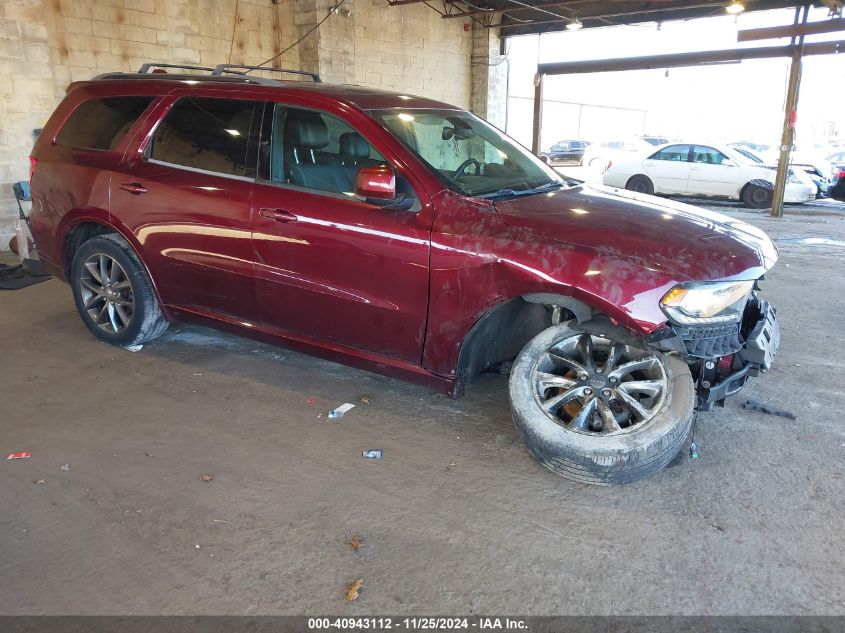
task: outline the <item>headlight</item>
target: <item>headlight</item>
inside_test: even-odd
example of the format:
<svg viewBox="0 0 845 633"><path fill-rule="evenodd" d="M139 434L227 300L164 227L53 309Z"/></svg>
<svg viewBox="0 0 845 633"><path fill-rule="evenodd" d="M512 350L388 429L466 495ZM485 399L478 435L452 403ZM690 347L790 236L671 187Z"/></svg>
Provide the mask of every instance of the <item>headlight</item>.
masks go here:
<svg viewBox="0 0 845 633"><path fill-rule="evenodd" d="M713 282L677 285L661 299L661 307L672 322L684 325L694 325L736 322L741 318L748 295L754 284L753 280L740 282Z"/></svg>

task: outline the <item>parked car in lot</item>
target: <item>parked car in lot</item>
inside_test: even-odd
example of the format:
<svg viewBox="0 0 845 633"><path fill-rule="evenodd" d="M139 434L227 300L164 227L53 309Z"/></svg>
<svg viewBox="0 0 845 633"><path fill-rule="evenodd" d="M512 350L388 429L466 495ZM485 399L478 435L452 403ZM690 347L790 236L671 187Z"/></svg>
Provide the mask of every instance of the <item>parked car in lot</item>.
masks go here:
<svg viewBox="0 0 845 633"><path fill-rule="evenodd" d="M807 160L798 156L799 162L791 161L790 166L794 173L800 178L802 173L806 175L816 188L816 198L822 198L827 196L827 191L830 183L826 174L830 170L823 167L820 163L814 162L803 162ZM769 161L762 155L749 148L741 146L731 146L736 152L744 156L754 163L777 169L778 158Z"/></svg>
<svg viewBox="0 0 845 633"><path fill-rule="evenodd" d="M598 143L592 143L586 150L582 159L582 165L586 166L595 171L604 172L617 157L623 160L630 156L646 152L655 146L639 138L633 139L608 140Z"/></svg>
<svg viewBox="0 0 845 633"><path fill-rule="evenodd" d="M834 173L830 186L828 190L828 195L832 198L839 201L845 201L845 162L835 166Z"/></svg>
<svg viewBox="0 0 845 633"><path fill-rule="evenodd" d="M424 384L460 397L468 381L486 369L513 360L508 386L515 425L531 453L547 468L583 483L612 484L636 480L668 464L681 449L692 425L694 407L709 408L740 390L748 377L767 371L780 344L776 312L760 295L760 280L778 259L776 248L763 231L734 219L679 203L568 182L506 135L468 112L430 99L357 87L268 80L243 74L252 68L226 65L198 74L113 73L73 85L50 118L31 155L32 226L43 261L53 275L69 282L82 323L100 340L122 346L145 344L163 334L171 321L197 322Z"/></svg>
<svg viewBox="0 0 845 633"><path fill-rule="evenodd" d="M568 163L581 164L584 153L589 143L582 140L564 140L556 143L548 150L541 152L539 156L543 162L550 163Z"/></svg>
<svg viewBox="0 0 845 633"><path fill-rule="evenodd" d="M642 136L638 138L653 146L658 146L666 144L670 142L668 138L657 136Z"/></svg>
<svg viewBox="0 0 845 633"><path fill-rule="evenodd" d="M736 200L740 200L750 208L768 208L771 204L776 168L761 165L727 147L704 144L679 143L667 145L643 154L635 154L615 160L603 175L603 184L623 188L641 193L701 196ZM802 203L815 198L816 188L806 175L792 171L788 178L784 202Z"/></svg>

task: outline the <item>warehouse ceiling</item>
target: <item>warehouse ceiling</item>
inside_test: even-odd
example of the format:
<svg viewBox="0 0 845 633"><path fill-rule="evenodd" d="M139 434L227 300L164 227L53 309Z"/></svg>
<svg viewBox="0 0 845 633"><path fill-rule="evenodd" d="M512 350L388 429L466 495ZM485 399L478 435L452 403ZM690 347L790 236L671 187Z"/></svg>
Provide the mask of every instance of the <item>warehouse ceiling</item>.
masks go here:
<svg viewBox="0 0 845 633"><path fill-rule="evenodd" d="M389 5L398 6L423 2L441 13L444 19L463 19L466 23L471 20L491 28L500 27L502 36L532 34L576 28L590 28L648 22L657 22L726 15L727 6L741 4L745 12L801 6L807 3L796 0L737 0L708 1L698 0L655 0L649 1L613 0L388 0ZM842 0L826 0L812 3L816 6L826 6L833 12L842 12Z"/></svg>

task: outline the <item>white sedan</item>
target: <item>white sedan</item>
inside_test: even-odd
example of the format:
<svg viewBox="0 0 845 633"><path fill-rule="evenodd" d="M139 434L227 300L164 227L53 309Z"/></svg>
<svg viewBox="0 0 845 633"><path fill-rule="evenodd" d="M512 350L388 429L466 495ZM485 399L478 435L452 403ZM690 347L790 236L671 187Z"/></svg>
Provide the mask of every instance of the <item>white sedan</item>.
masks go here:
<svg viewBox="0 0 845 633"><path fill-rule="evenodd" d="M683 144L668 144L641 154L624 156L618 155L603 174L603 183L609 186L624 188L641 193L683 195L713 197L740 200L749 208L766 208L771 206L776 170L772 167L758 164L730 148L711 145ZM785 193L785 203L803 203L815 198L816 188L809 178L799 170L790 172Z"/></svg>

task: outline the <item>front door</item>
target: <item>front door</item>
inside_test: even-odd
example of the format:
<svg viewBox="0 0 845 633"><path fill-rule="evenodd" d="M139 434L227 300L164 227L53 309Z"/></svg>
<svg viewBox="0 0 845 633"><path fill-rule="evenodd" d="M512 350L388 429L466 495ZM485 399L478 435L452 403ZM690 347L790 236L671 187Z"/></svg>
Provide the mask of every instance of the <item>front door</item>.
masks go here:
<svg viewBox="0 0 845 633"><path fill-rule="evenodd" d="M660 193L685 193L690 170L689 157L690 145L670 145L654 153L643 161L643 166L646 173L651 179L655 185L655 190Z"/></svg>
<svg viewBox="0 0 845 633"><path fill-rule="evenodd" d="M263 103L248 99L232 98L232 91L225 96L178 96L162 106L168 112L128 153L127 161L112 178L111 205L116 216L137 238L144 252L144 257L164 302L173 306L225 314L247 319L255 317L255 297L251 240L250 200L255 172L255 143Z"/></svg>
<svg viewBox="0 0 845 633"><path fill-rule="evenodd" d="M361 200L353 194L357 169L389 162L361 134L339 118L317 110L278 104L267 107L262 128L259 175L253 198L253 244L256 267L257 298L261 322L270 327L417 363L421 360L428 304L430 220L420 214L420 193L397 173L397 189L407 197L411 208L386 208Z"/></svg>
<svg viewBox="0 0 845 633"><path fill-rule="evenodd" d="M708 146L696 146L694 148L687 189L688 193L712 196L735 196L742 183L737 182L739 169L736 163L719 150Z"/></svg>

